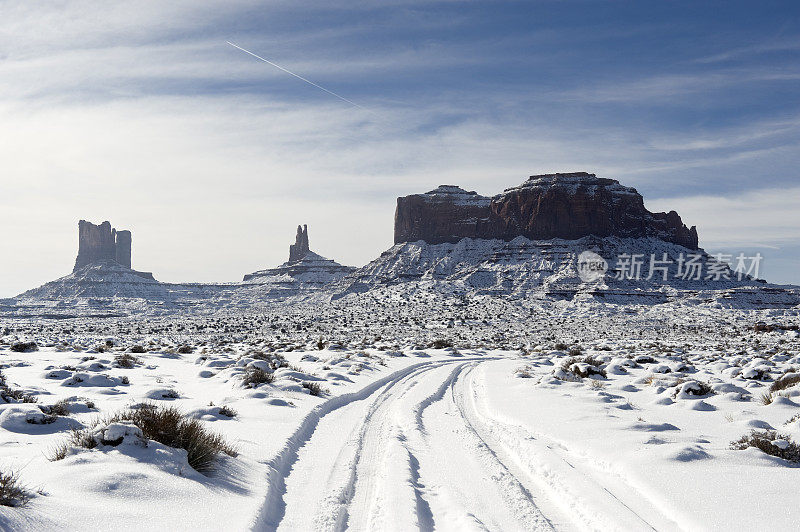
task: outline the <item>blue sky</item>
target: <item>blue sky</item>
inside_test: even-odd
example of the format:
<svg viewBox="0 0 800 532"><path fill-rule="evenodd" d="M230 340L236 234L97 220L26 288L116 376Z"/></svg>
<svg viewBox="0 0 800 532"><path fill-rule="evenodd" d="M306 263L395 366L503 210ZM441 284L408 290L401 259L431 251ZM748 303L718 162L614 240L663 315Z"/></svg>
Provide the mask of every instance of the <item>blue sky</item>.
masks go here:
<svg viewBox="0 0 800 532"><path fill-rule="evenodd" d="M651 210L678 210L687 224L698 226L702 246L711 251L762 251L763 274L771 281L800 283L800 179L800 5L794 2L646 2L642 1L398 2L132 2L100 8L89 2L4 2L0 26L0 158L3 162L0 215L8 257L0 263L0 296L10 296L69 272L77 250L77 219L105 220L134 232L134 266L167 281L232 281L251 271L283 262L297 223L309 223L312 249L346 264L363 265L391 245L394 198L451 182L490 196L538 172L586 170L638 188ZM226 44L228 39L365 107L357 109Z"/></svg>

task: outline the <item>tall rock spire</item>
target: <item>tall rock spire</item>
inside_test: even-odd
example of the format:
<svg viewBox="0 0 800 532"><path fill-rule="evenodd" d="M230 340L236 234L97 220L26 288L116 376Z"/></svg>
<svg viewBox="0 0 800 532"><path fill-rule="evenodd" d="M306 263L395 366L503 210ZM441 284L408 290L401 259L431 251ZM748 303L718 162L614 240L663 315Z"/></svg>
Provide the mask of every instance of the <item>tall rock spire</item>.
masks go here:
<svg viewBox="0 0 800 532"><path fill-rule="evenodd" d="M295 262L300 260L308 254L310 250L309 245L307 225L302 226L298 225L295 244L291 245L290 246L289 262Z"/></svg>

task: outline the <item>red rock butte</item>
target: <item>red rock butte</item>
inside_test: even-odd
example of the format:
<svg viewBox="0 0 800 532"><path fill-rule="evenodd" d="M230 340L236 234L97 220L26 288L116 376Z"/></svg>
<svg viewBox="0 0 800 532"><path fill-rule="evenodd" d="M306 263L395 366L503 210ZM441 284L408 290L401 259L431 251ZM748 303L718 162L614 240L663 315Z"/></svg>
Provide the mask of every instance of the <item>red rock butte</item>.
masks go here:
<svg viewBox="0 0 800 532"><path fill-rule="evenodd" d="M557 238L572 240L592 235L599 237L645 238L653 237L692 249L698 249L698 237L696 227L687 228L676 211L653 213L645 208L642 196L634 188L622 186L617 180L603 178L584 172L533 175L520 186L510 188L493 197L486 197L453 185L442 185L426 194L417 194L398 198L395 216L394 243L422 241L432 244L453 243L465 238L512 240L520 235L535 241Z"/></svg>

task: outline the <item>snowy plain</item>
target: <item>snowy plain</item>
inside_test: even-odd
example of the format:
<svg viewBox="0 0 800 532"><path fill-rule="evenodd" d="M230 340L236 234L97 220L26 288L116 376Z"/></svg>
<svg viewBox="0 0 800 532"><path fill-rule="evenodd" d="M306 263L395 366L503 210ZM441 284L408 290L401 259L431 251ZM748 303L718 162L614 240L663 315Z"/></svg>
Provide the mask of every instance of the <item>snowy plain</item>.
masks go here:
<svg viewBox="0 0 800 532"><path fill-rule="evenodd" d="M618 306L551 302L528 308L500 298L450 298L392 288L326 304L294 305L263 313L193 316L4 320L0 329L0 364L7 388L36 400L35 404L14 398L0 405L0 464L17 475L32 497L25 507L0 507L3 527L14 530L93 529L362 530L716 530L793 529L798 518L795 462L766 454L757 448L734 449L732 443L754 431L778 431L771 439L781 446L800 441L800 383L771 392L777 380L788 383L800 369L797 310L741 310L695 305ZM141 438L132 427L109 426L108 416L144 404L174 406L225 438L237 455L219 454L210 472L198 473L187 462L186 451ZM88 449L70 444L64 459L51 460L75 428L102 432L107 443ZM246 385L244 378L256 368L272 374L273 381ZM47 415L48 407L64 400L68 410L61 415ZM12 345L35 340L38 350L15 352Z"/></svg>

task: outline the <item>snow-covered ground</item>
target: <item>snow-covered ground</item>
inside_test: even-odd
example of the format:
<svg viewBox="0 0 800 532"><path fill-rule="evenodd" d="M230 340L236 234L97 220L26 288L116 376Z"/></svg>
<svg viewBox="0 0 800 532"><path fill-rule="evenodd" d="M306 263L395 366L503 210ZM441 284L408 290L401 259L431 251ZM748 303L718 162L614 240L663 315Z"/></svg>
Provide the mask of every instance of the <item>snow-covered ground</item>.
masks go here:
<svg viewBox="0 0 800 532"><path fill-rule="evenodd" d="M321 307L287 307L265 314L50 320L7 320L0 324L0 357L6 402L0 403L0 467L15 474L32 499L24 507L0 507L1 524L7 529L157 529L406 530L410 529L471 530L591 529L596 530L791 530L798 520L796 463L753 448L734 449L731 444L755 430L767 435L766 446L791 456L800 437L800 384L792 382L800 367L797 311L741 311L702 307L509 306L495 298L425 303L424 293L393 301L390 291ZM186 451L146 438L135 426L111 415L140 410L142 404L175 407L221 437L237 452L219 454L210 470L199 473L188 464ZM93 449L69 442L72 429L93 439ZM35 340L38 350L14 352L12 345ZM272 382L246 384L245 378L267 374Z"/></svg>

